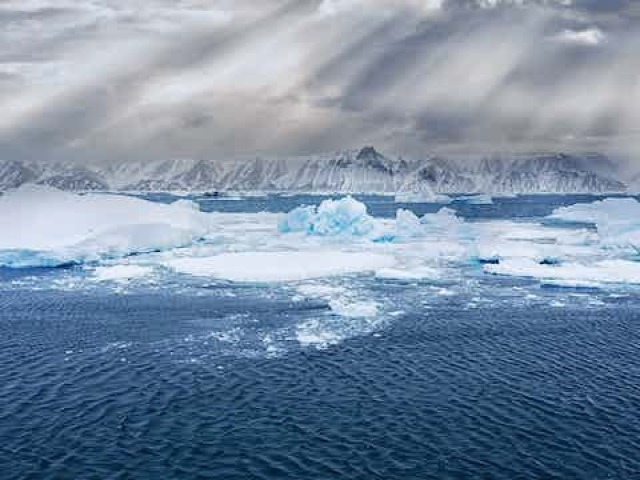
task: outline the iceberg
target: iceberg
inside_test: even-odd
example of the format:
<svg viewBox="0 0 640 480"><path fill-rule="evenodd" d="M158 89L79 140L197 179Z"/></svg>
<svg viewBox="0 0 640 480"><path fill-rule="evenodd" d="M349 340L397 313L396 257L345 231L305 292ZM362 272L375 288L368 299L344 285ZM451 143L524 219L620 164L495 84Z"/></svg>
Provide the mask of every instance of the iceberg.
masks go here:
<svg viewBox="0 0 640 480"><path fill-rule="evenodd" d="M283 233L302 232L309 235L328 236L344 235L363 236L370 234L374 229L374 220L367 212L366 205L349 196L338 200L323 200L319 206L305 206L299 207L289 212L279 226L279 230Z"/></svg>
<svg viewBox="0 0 640 480"><path fill-rule="evenodd" d="M50 187L28 185L6 193L0 199L0 266L11 267L52 267L127 256L132 254L163 250L188 245L210 233L213 225L208 214L200 212L197 204L187 200L181 200L173 204L167 205L127 196L107 194L94 194L80 195L61 191Z"/></svg>
<svg viewBox="0 0 640 480"><path fill-rule="evenodd" d="M395 234L390 236L389 240L393 241L404 240L423 237L427 235L434 236L449 235L454 238L458 237L460 233L459 228L465 223L456 214L454 210L445 207L440 209L437 213L427 214L419 217L409 210L399 209L396 212L395 225Z"/></svg>
<svg viewBox="0 0 640 480"><path fill-rule="evenodd" d="M424 226L421 222L420 218L411 211L403 209L398 209L396 212L396 221L395 225L396 233L396 237L401 238L409 238L424 236L425 230Z"/></svg>
<svg viewBox="0 0 640 480"><path fill-rule="evenodd" d="M635 250L640 250L640 224L637 219L640 218L640 202L632 198L609 198L588 204L578 204L556 209L548 218L568 222L586 223L595 225L602 245L609 248L630 247Z"/></svg>

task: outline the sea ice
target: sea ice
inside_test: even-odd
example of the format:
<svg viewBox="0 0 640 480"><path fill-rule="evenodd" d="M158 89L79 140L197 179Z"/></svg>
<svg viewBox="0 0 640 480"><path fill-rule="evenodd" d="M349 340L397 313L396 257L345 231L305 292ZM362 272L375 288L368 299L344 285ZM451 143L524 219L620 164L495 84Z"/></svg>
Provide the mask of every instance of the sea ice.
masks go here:
<svg viewBox="0 0 640 480"><path fill-rule="evenodd" d="M130 254L160 250L187 245L211 232L212 224L208 215L199 211L197 205L187 200L183 200L167 205L120 195L98 194L77 195L48 187L29 185L8 192L0 198L0 266L20 267L35 266L52 266L126 256Z"/></svg>
<svg viewBox="0 0 640 480"><path fill-rule="evenodd" d="M411 268L385 268L377 270L375 274L376 278L384 280L409 281L436 281L441 280L442 274L440 270L430 267L422 266Z"/></svg>
<svg viewBox="0 0 640 480"><path fill-rule="evenodd" d="M597 283L606 284L640 284L640 263L621 259L602 260L588 264L576 263L564 263L557 265L541 264L530 259L510 259L495 265L485 265L484 270L488 273L539 279L545 281L562 281L563 285L583 286L587 284L592 286Z"/></svg>
<svg viewBox="0 0 640 480"><path fill-rule="evenodd" d="M365 252L355 253L336 251L283 251L279 252L252 252L228 253L207 257L178 258L166 261L165 265L180 273L239 282L278 282L295 281L356 273L372 272L378 269L393 266L395 262L393 256Z"/></svg>

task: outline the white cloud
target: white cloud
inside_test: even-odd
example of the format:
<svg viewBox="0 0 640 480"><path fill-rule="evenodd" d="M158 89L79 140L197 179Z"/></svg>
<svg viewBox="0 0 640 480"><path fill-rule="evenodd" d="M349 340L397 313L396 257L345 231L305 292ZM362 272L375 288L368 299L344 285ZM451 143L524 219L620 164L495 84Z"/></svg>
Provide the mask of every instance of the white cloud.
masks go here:
<svg viewBox="0 0 640 480"><path fill-rule="evenodd" d="M445 0L323 0L318 9L318 12L323 15L335 15L340 13L353 11L357 9L361 11L364 9L371 11L380 10L391 10L408 9L425 14L433 13L440 10L445 2Z"/></svg>
<svg viewBox="0 0 640 480"><path fill-rule="evenodd" d="M606 35L599 29L595 27L583 30L565 30L554 37L554 40L563 43L571 44L575 45L596 46L602 43L606 39Z"/></svg>

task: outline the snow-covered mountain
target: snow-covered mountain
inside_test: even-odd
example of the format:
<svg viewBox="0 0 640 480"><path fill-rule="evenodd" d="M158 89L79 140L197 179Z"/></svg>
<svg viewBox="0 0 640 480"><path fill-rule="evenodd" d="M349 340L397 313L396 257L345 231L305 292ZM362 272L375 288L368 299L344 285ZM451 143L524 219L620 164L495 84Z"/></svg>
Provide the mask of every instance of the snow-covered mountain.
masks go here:
<svg viewBox="0 0 640 480"><path fill-rule="evenodd" d="M450 193L473 192L497 193L586 192L608 192L625 191L627 186L616 163L602 155L541 154L510 156L487 156L479 158L452 158L435 156L419 159L392 158L383 155L371 146L360 149L300 157L260 157L220 161L189 159L164 160L153 162L126 162L107 165L79 165L74 163L30 164L14 161L0 162L0 191L31 182L50 185L67 190L190 191L228 191L381 192L427 192Z"/></svg>

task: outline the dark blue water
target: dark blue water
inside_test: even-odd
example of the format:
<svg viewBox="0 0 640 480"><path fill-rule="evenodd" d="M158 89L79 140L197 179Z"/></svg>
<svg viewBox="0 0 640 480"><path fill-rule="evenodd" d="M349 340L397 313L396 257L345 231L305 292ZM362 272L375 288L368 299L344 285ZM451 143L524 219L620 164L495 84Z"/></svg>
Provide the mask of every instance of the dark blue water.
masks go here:
<svg viewBox="0 0 640 480"><path fill-rule="evenodd" d="M326 314L328 307L321 302L294 302L286 286L272 288L195 283L183 289L180 285L141 286L125 292L99 287L79 287L65 280L65 288L50 288L79 272L72 270L0 271L0 478L69 479L83 478L376 479L474 478L501 479L537 478L640 479L640 303L637 291L609 292L542 288L530 281L485 277L450 283L451 295L436 295L435 287L346 279L403 311L376 331L350 336L324 349L303 348L287 333L294 324ZM504 205L460 206L470 218L484 215L534 217L569 199L536 197L530 210L525 200L505 199ZM250 202L262 202L272 210L287 209L296 199L265 199L248 201L247 210L261 209ZM398 206L374 198L369 207L380 216ZM222 201L209 209L239 209L245 201ZM266 354L264 336L273 337L278 353ZM411 205L418 212L433 207Z"/></svg>

